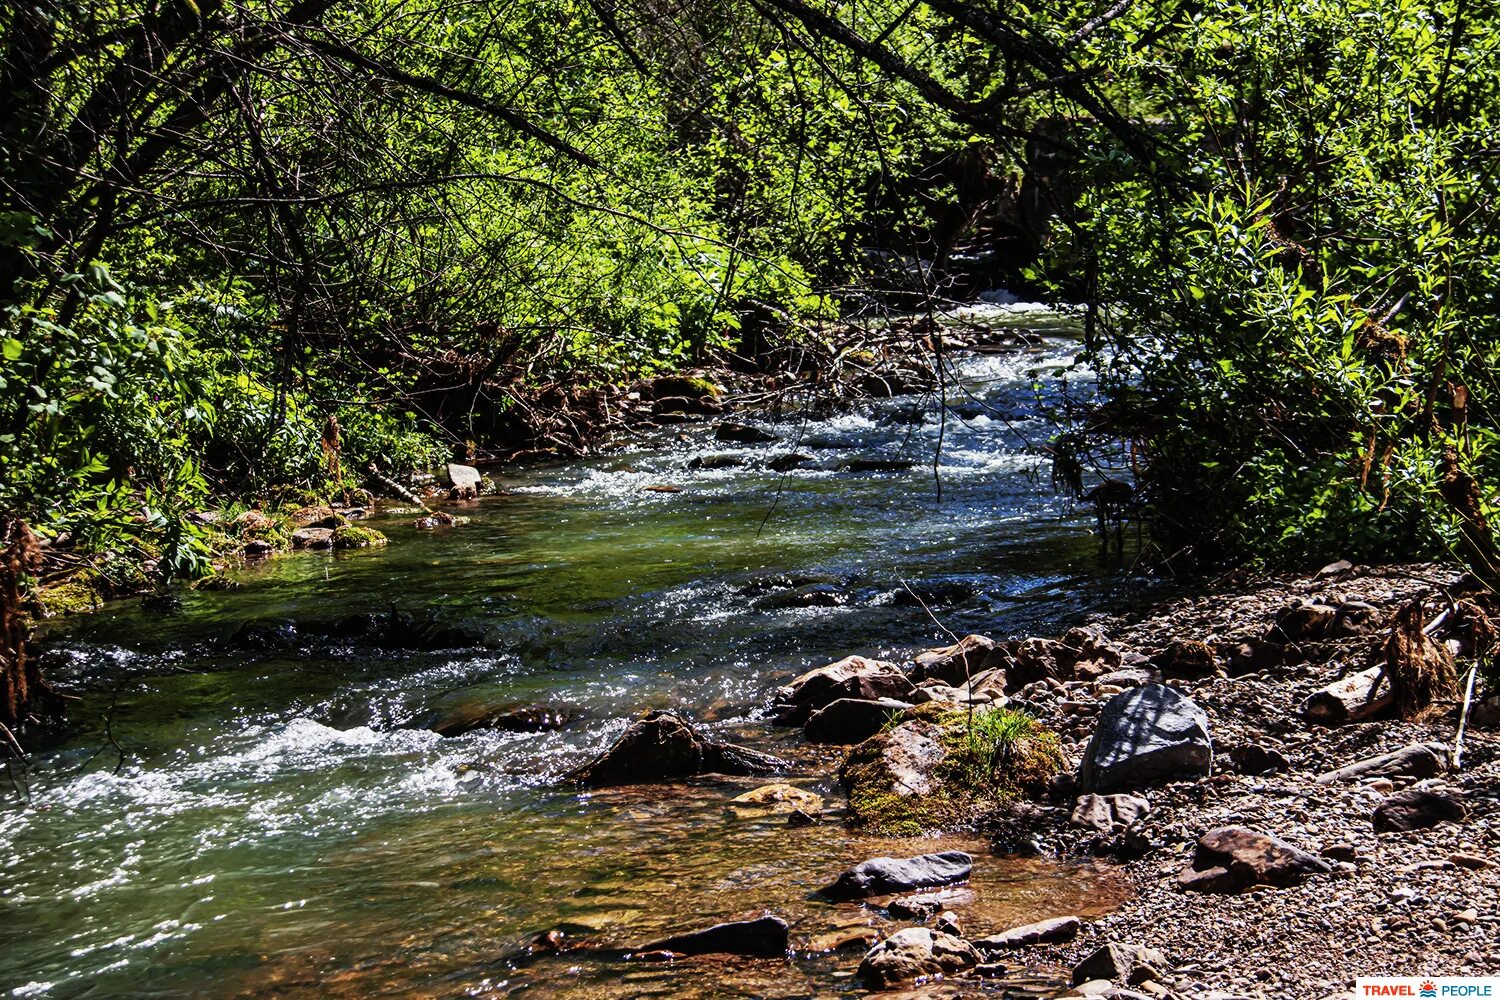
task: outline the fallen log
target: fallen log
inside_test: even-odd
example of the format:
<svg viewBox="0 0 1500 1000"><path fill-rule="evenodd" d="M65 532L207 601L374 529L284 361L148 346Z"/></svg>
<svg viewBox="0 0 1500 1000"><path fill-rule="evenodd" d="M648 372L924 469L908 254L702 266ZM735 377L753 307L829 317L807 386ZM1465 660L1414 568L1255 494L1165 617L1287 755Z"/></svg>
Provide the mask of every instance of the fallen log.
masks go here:
<svg viewBox="0 0 1500 1000"><path fill-rule="evenodd" d="M1384 682L1384 668L1376 666L1366 669L1334 682L1308 696L1299 707L1300 714L1308 720L1332 726L1364 720L1390 708L1394 703L1394 695L1390 684Z"/></svg>

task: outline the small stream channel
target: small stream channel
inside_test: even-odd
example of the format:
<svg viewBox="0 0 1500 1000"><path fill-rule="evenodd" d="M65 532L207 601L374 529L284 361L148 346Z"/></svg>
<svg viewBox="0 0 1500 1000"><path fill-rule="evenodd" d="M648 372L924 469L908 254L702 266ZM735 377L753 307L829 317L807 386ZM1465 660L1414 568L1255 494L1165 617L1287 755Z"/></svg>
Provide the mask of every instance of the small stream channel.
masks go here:
<svg viewBox="0 0 1500 1000"><path fill-rule="evenodd" d="M1086 614L1140 599L1139 585L1099 571L1089 517L1053 495L1035 446L1051 434L1039 408L1054 402L1078 345L1066 317L1011 307L987 311L980 320L1041 335L1035 346L955 359L962 381L943 429L938 502L931 463L940 430L932 400L893 399L823 421L776 423L782 443L723 447L705 425L664 447L501 474L506 493L468 505L469 525L422 532L406 516L372 520L392 541L386 550L288 556L237 572L238 590L188 593L171 613L125 601L46 630L50 677L83 696L70 739L38 753L30 769L34 806L0 798L0 995L60 997L575 996L819 996L851 992L859 950L809 956L816 939L849 924L892 926L879 911L807 898L850 862L957 845L976 853L975 903L959 909L972 933L1062 913L1101 913L1119 901L1120 883L1101 870L998 857L977 839L879 840L846 832L837 815L836 755L761 720L767 690L796 673L850 653L897 654L946 641L911 590L953 631L1003 636L1059 631ZM554 779L617 737L631 715L650 707L681 708L722 737L791 757L800 767L791 780L828 796L828 820L806 830L727 812L725 801L759 782L719 779L582 794ZM517 965L506 958L551 927L617 947L766 909L789 919L799 956L791 961L700 959L670 965L622 964L573 955ZM477 732L447 739L419 727L444 712L477 703L555 706L574 721L552 733ZM790 446L814 456L813 466L778 475L760 463ZM839 471L860 458L915 461L907 471ZM694 455L742 454L747 466L688 470Z"/></svg>

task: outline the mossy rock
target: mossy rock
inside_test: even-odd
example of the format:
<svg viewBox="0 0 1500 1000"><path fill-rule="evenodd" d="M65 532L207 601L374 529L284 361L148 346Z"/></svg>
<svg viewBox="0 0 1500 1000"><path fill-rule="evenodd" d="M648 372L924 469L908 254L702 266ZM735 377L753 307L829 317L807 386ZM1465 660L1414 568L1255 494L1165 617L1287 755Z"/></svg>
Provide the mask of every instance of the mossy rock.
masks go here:
<svg viewBox="0 0 1500 1000"><path fill-rule="evenodd" d="M290 548L291 542L292 525L284 515L272 514L257 510L247 510L235 518L229 525L230 533L242 543L252 541L265 541L278 551L284 551Z"/></svg>
<svg viewBox="0 0 1500 1000"><path fill-rule="evenodd" d="M87 570L76 574L63 582L41 588L36 597L36 603L42 617L52 617L89 612L102 606L105 596L102 579L96 574Z"/></svg>
<svg viewBox="0 0 1500 1000"><path fill-rule="evenodd" d="M909 711L886 730L852 749L839 775L849 799L850 823L884 835L907 836L974 825L989 811L1006 801L1040 795L1065 764L1059 737L1026 714L1004 709L977 709L972 713L949 706L925 705Z"/></svg>
<svg viewBox="0 0 1500 1000"><path fill-rule="evenodd" d="M345 524L335 529L331 539L333 549L347 549L377 547L387 545L388 539L384 534L374 529L356 525Z"/></svg>
<svg viewBox="0 0 1500 1000"><path fill-rule="evenodd" d="M651 394L653 399L660 399L674 397L683 397L691 399L699 399L703 397L720 398L724 393L724 389L709 379L689 376L674 375L655 378L651 384Z"/></svg>

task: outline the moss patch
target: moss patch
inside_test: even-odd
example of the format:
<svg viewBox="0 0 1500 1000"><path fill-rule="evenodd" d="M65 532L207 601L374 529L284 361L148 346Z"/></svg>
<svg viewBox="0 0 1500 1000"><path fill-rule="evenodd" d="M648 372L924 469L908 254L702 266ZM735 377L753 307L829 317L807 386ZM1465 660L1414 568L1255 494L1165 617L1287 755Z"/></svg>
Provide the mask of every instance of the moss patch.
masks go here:
<svg viewBox="0 0 1500 1000"><path fill-rule="evenodd" d="M335 529L331 539L333 549L344 549L376 547L387 545L388 539L384 534L374 529L356 525L346 524Z"/></svg>
<svg viewBox="0 0 1500 1000"><path fill-rule="evenodd" d="M1064 765L1059 736L1026 714L1006 709L977 709L972 713L950 706L928 704L910 711L885 731L851 750L839 775L849 798L851 823L885 835L906 836L972 825L995 806L1018 798L1039 795ZM896 774L896 767L907 769L918 776Z"/></svg>
<svg viewBox="0 0 1500 1000"><path fill-rule="evenodd" d="M76 574L63 582L41 588L36 595L36 602L42 617L54 617L60 615L89 612L101 606L105 596L101 579L94 573L87 570Z"/></svg>
<svg viewBox="0 0 1500 1000"><path fill-rule="evenodd" d="M663 376L652 381L652 394L654 398L684 397L693 398L711 397L716 399L723 395L724 389L709 379L687 376Z"/></svg>

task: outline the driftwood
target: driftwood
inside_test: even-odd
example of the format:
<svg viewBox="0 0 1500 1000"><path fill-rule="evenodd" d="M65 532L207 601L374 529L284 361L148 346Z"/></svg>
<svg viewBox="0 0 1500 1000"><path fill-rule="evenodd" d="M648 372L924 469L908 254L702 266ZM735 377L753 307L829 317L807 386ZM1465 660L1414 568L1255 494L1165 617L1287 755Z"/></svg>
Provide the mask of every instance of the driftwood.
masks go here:
<svg viewBox="0 0 1500 1000"><path fill-rule="evenodd" d="M1299 709L1300 713L1309 720L1329 725L1340 725L1369 718L1391 707L1395 703L1391 684L1384 683L1384 668L1377 666L1353 674L1326 686L1305 699Z"/></svg>
<svg viewBox="0 0 1500 1000"><path fill-rule="evenodd" d="M381 473L373 463L369 463L366 468L368 474L374 482L390 495L396 496L425 510L430 510L426 503L417 495L405 487Z"/></svg>
<svg viewBox="0 0 1500 1000"><path fill-rule="evenodd" d="M1317 783L1330 784L1378 777L1417 780L1436 776L1447 767L1448 748L1441 743L1418 743L1388 753L1364 759L1318 776Z"/></svg>

